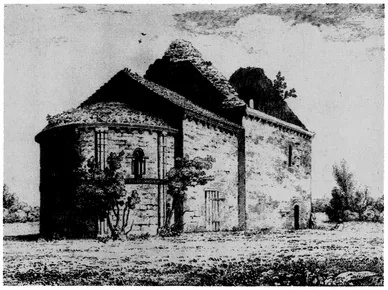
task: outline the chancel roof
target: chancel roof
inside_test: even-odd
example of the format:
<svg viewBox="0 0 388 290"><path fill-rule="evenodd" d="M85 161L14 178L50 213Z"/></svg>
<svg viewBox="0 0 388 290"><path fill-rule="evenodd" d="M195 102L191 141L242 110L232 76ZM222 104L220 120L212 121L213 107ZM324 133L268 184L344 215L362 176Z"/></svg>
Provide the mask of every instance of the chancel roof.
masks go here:
<svg viewBox="0 0 388 290"><path fill-rule="evenodd" d="M74 109L68 110L56 115L48 117L48 124L45 130L61 125L74 124L113 123L118 124L147 126L170 127L166 122L159 118L130 108L127 104L118 102L99 102Z"/></svg>

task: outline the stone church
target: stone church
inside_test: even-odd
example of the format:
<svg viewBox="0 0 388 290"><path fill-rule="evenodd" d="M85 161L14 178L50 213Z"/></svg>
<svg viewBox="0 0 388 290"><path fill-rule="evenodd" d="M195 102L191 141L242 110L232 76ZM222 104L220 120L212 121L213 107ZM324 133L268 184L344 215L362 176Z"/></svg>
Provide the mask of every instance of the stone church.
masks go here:
<svg viewBox="0 0 388 290"><path fill-rule="evenodd" d="M74 214L74 173L77 152L86 158L93 156L99 165L103 167L110 152L126 152L123 166L127 192L137 191L141 198L134 211L132 232L156 234L159 227L163 225L168 205L165 180L167 171L174 166L175 158L187 155L191 158L212 156L215 161L209 172L215 179L204 186L197 186L188 190L185 202L184 227L185 232L243 229L254 230L272 228L307 228L311 210L311 154L313 133L306 129L284 101L281 110L265 111L259 95L240 95L230 82L215 69L211 62L203 59L199 51L189 42L182 40L172 42L162 58L150 65L144 78L126 68L119 72L76 108L51 117L47 125L35 138L40 145L41 234L45 236L90 237L106 234L106 221L93 217L81 219Z"/></svg>

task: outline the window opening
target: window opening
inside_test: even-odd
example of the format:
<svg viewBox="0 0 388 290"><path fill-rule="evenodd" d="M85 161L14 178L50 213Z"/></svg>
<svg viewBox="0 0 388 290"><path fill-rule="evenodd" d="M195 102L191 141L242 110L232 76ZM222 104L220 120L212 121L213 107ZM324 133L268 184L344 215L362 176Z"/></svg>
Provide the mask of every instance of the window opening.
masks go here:
<svg viewBox="0 0 388 290"><path fill-rule="evenodd" d="M288 166L291 167L292 165L292 145L289 145L288 152Z"/></svg>
<svg viewBox="0 0 388 290"><path fill-rule="evenodd" d="M134 176L134 178L142 178L143 175L146 174L146 161L147 157L144 156L144 151L140 148L138 148L134 150L132 157L132 173Z"/></svg>
<svg viewBox="0 0 388 290"><path fill-rule="evenodd" d="M95 134L95 157L96 163L99 169L104 170L106 166L106 155L107 135L107 131L108 130L100 128L102 129L96 129Z"/></svg>

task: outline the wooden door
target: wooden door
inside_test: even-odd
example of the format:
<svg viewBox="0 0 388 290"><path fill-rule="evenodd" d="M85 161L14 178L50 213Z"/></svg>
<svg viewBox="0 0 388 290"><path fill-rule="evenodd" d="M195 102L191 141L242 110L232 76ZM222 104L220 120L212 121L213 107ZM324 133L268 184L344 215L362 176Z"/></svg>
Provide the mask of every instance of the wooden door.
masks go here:
<svg viewBox="0 0 388 290"><path fill-rule="evenodd" d="M209 231L219 231L220 229L220 204L219 191L212 190L209 190L205 191L205 212L206 230Z"/></svg>

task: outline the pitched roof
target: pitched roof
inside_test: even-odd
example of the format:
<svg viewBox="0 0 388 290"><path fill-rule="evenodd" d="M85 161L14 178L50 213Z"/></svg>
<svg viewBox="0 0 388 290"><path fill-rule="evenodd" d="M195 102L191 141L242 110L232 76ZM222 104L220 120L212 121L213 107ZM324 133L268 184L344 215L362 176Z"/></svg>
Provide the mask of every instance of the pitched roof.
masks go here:
<svg viewBox="0 0 388 290"><path fill-rule="evenodd" d="M161 96L170 102L186 110L190 111L199 115L206 118L210 118L217 121L233 127L235 128L239 127L239 126L216 114L210 111L203 108L182 96L166 88L151 81L145 79L137 74L132 72L128 69L122 70L131 78L152 91L158 95Z"/></svg>
<svg viewBox="0 0 388 290"><path fill-rule="evenodd" d="M191 44L191 42L185 40L177 39L171 43L164 55L166 57L172 62L189 61L204 77L210 81L210 83L226 97L221 106L226 108L233 107L237 107L246 106L245 102L239 98L237 93L226 78L214 67L210 61L205 61L202 57L201 53Z"/></svg>
<svg viewBox="0 0 388 290"><path fill-rule="evenodd" d="M177 106L202 117L204 119L217 121L214 123L220 123L233 128L239 128L241 127L216 114L210 111L203 108L182 96L181 95L153 82L145 79L136 73L132 72L129 68L124 68L126 69L120 71L106 83L101 87L91 96L79 106L82 107L86 106L100 102L109 102L113 100L106 99L106 95L109 99L109 94L106 94L105 97L100 93L106 89L109 91L109 87L115 80L119 79L124 76L129 78L134 81L161 97ZM123 101L125 102L125 98Z"/></svg>

